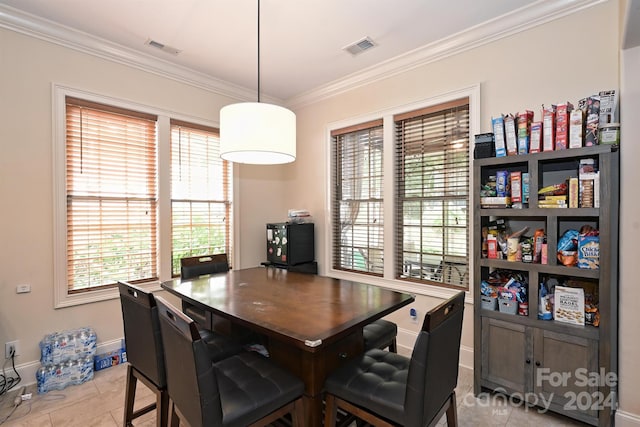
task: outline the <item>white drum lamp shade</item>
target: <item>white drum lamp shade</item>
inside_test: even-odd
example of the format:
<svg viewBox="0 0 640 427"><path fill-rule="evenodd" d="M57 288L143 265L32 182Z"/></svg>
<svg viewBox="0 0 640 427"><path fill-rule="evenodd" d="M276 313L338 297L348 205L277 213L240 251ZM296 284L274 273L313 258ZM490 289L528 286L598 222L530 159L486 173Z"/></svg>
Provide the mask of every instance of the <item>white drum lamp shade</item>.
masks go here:
<svg viewBox="0 0 640 427"><path fill-rule="evenodd" d="M220 111L220 153L222 159L237 163L254 164L281 164L293 162L296 156L296 117L294 113L286 108L271 104L258 102L243 102L225 106Z"/></svg>

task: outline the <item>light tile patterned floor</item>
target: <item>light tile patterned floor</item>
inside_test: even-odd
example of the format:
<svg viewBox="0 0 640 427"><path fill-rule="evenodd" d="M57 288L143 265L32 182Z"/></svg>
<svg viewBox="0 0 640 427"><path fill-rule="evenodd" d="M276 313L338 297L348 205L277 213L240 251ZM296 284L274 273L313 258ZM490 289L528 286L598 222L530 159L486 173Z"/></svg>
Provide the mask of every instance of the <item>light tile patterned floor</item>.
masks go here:
<svg viewBox="0 0 640 427"><path fill-rule="evenodd" d="M39 395L35 393L35 386L28 386L27 392L33 392L33 398L19 406L2 427L113 427L122 425L126 366L120 365L102 371L96 372L93 379L81 385L72 386L60 391L54 391ZM550 427L565 426L580 426L585 425L567 418L553 414L541 414L535 409L511 404L499 405L492 399L493 405L473 397L473 376L471 370L461 368L459 378L457 392L459 426L487 427L500 426L509 427L546 426ZM16 391L12 391L0 397L0 422L11 412ZM154 394L139 383L136 405L144 406L154 400ZM136 419L134 426L155 427L155 412ZM444 416L438 426L447 426Z"/></svg>

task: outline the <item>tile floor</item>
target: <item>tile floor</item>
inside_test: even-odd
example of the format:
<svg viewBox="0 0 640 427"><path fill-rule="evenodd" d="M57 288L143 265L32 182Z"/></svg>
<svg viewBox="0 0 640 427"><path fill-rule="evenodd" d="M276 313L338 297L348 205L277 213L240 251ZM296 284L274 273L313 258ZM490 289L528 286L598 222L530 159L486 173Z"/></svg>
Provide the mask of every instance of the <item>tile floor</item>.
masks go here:
<svg viewBox="0 0 640 427"><path fill-rule="evenodd" d="M32 391L33 397L19 406L7 421L1 423L11 411L16 391L12 391L0 397L0 422L2 427L113 427L122 425L126 366L120 365L105 370L96 372L92 380L80 385L72 386L60 391L53 391L40 395L36 394L34 385L27 387L27 393ZM516 405L507 405L487 404L494 399L482 401L475 398L472 393L473 375L470 369L460 369L457 393L459 426L485 427L502 426L509 427L546 426L550 427L565 426L580 426L584 425L568 418L553 414L539 414L536 408L526 408ZM145 405L154 400L154 394L140 383L136 404ZM136 420L135 426L155 426L155 413L152 412ZM446 426L446 421L444 417L437 426Z"/></svg>

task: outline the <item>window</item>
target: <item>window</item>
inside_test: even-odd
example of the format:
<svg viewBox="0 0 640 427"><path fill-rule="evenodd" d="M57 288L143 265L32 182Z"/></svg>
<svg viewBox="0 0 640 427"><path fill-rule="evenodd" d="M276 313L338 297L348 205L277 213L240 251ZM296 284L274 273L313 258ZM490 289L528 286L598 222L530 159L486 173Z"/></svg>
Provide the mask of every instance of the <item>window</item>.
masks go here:
<svg viewBox="0 0 640 427"><path fill-rule="evenodd" d="M135 282L158 279L157 252L157 202L156 139L156 116L103 105L66 96L66 269L68 293L73 293L113 286L120 280Z"/></svg>
<svg viewBox="0 0 640 427"><path fill-rule="evenodd" d="M338 269L368 273L381 276L383 272L383 135L382 119L352 127L333 131L332 135L333 237L333 268Z"/></svg>
<svg viewBox="0 0 640 427"><path fill-rule="evenodd" d="M396 139L396 263L397 279L464 288L468 288L469 217L469 99L466 98L394 116Z"/></svg>
<svg viewBox="0 0 640 427"><path fill-rule="evenodd" d="M54 84L53 91L53 121L54 259L54 308L60 308L118 298L117 280L133 282L150 291L158 290L160 282L178 273L177 260L184 255L225 251L233 262L233 190L232 184L233 166L220 160L218 153L218 130L206 123L157 108L102 96Z"/></svg>
<svg viewBox="0 0 640 427"><path fill-rule="evenodd" d="M231 261L232 208L231 199L232 184L231 165L220 158L219 147L219 130L212 128L200 126L171 119L171 173L172 275L176 276L180 274L180 258L208 254L226 253Z"/></svg>

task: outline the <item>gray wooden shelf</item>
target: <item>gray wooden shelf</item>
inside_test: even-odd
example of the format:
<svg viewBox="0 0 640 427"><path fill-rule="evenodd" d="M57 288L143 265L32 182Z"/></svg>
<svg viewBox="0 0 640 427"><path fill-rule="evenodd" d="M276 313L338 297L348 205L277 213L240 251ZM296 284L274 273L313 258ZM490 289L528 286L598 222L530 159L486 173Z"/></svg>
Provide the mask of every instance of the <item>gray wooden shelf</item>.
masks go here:
<svg viewBox="0 0 640 427"><path fill-rule="evenodd" d="M474 390L477 395L484 389L501 390L521 396L542 395L551 401L550 409L592 425L607 426L612 424L614 412L609 406L573 410L566 408L567 392L592 396L602 393L605 398L616 393L616 387L592 385L569 385L555 388L547 383L540 383L537 373L541 367L556 372L575 374L575 369L586 368L590 372L617 372L618 266L619 146L603 145L598 146L505 157L474 160L473 181L475 186L473 206L473 235L475 251L473 255L474 306ZM549 277L583 280L597 285L600 319L599 327L576 325L538 319L538 294L541 281ZM517 226L514 231L530 225L532 229L544 227L548 245L548 264L513 262L502 259L483 258L481 251L481 227L496 218L503 218L509 223ZM536 199L537 189L550 184L560 176L576 176L580 159L596 158L600 177L599 208L538 208ZM496 269L518 271L528 277L529 316L515 315L481 308L480 282ZM518 209L482 208L480 204L480 187L487 177L499 170L529 172L531 205ZM558 265L555 257L558 242L564 229L579 227L583 223L592 224L599 229L600 243L600 269L589 270Z"/></svg>

